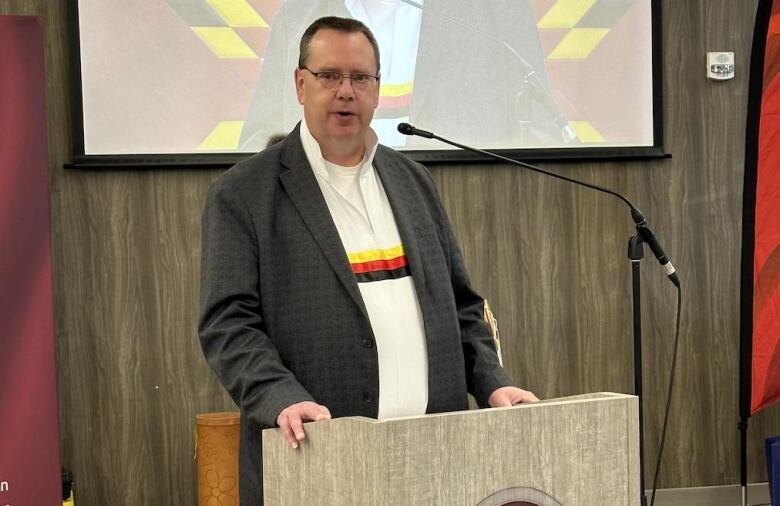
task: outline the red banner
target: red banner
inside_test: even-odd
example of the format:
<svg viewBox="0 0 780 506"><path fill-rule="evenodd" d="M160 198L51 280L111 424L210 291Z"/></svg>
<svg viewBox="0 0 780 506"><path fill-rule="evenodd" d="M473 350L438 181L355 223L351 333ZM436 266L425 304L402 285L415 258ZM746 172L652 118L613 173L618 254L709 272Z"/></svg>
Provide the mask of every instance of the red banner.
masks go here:
<svg viewBox="0 0 780 506"><path fill-rule="evenodd" d="M58 415L54 344L46 126L42 28L39 18L0 16L0 320L2 327L0 334L0 505L18 506L29 505L53 506L62 504L58 437Z"/></svg>
<svg viewBox="0 0 780 506"><path fill-rule="evenodd" d="M780 0L763 0L758 10L754 43L748 116L743 217L742 366L743 370L742 403L746 407L749 387L749 412L753 414L763 408L780 400Z"/></svg>
<svg viewBox="0 0 780 506"><path fill-rule="evenodd" d="M774 0L767 36L764 62L763 93L759 134L759 152L756 194L755 227L753 329L753 352L751 413L780 400L780 71L780 0Z"/></svg>

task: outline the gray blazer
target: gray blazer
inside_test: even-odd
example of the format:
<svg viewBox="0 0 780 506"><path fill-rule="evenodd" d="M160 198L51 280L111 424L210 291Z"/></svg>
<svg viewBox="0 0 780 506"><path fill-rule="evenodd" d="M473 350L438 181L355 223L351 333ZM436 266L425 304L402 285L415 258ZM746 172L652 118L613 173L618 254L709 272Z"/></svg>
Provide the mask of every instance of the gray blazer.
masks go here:
<svg viewBox="0 0 780 506"><path fill-rule="evenodd" d="M240 493L242 504L262 504L261 428L274 426L280 410L294 403L309 400L325 405L334 416L377 416L379 390L377 353L369 318L341 241L301 144L298 125L284 141L236 165L217 180L208 193L203 220L202 263L202 305L199 333L204 356L242 412ZM483 320L483 299L472 290L459 249L428 170L380 144L373 162L388 196L403 243L423 317L427 342L429 379L428 413L468 409L467 391L474 395L480 406L486 406L491 392L512 382L499 365L488 329Z"/></svg>

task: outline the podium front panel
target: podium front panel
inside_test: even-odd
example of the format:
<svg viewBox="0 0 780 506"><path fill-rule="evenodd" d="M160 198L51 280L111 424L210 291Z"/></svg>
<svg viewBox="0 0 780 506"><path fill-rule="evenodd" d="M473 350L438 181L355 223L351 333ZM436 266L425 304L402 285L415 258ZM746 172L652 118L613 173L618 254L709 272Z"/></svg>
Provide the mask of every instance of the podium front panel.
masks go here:
<svg viewBox="0 0 780 506"><path fill-rule="evenodd" d="M275 428L263 432L265 498L267 506L316 504L320 505L389 506L431 505L496 506L522 502L539 506L576 505L639 505L638 406L637 397L622 394L598 393L505 408L499 408L384 420L349 418L306 424L307 438L297 451L288 447Z"/></svg>

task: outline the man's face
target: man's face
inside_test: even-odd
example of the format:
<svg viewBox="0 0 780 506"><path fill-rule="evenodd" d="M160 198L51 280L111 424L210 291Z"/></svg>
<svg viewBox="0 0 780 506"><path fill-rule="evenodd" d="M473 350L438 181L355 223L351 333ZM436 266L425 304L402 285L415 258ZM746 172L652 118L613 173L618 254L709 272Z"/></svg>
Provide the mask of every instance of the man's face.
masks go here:
<svg viewBox="0 0 780 506"><path fill-rule="evenodd" d="M296 68L295 77L298 100L303 106L307 125L325 152L332 147L336 147L343 152L346 146L362 152L374 111L378 104L379 92L379 82L371 84L367 89L359 90L354 88L350 79L345 78L337 88L329 89L322 85L311 72ZM310 43L306 67L313 72L332 71L348 74L377 75L377 64L371 44L363 33L345 33L328 29L323 29L316 32Z"/></svg>

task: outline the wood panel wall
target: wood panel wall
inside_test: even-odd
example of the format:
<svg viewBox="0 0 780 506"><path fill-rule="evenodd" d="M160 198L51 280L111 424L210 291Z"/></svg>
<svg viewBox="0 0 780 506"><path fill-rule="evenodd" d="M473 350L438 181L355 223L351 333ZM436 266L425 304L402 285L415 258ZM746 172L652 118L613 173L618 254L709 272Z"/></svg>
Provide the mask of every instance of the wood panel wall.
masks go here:
<svg viewBox="0 0 780 506"><path fill-rule="evenodd" d="M53 256L63 465L73 469L79 506L196 503L193 431L195 413L235 408L203 361L196 339L200 219L203 196L218 171L200 170L94 171L62 170L71 155L66 0L0 0L0 14L39 15L45 25ZM647 162L630 162L546 164L547 168L625 192L644 210L677 267L683 284L683 324L672 417L660 481L662 488L733 484L738 483L738 306L743 162L748 66L756 0L689 0L663 2L665 146L673 158ZM474 283L489 299L500 321L506 367L517 381L545 397L604 390L633 391L629 264L625 251L632 228L627 212L613 199L502 165L463 165L432 168L462 245ZM651 257L643 263L643 295L647 478L651 484L672 350L675 292ZM780 433L780 405L752 417L750 433L750 481L765 481L761 444L763 437ZM722 84L705 80L705 53L709 50L734 50L738 77Z"/></svg>

